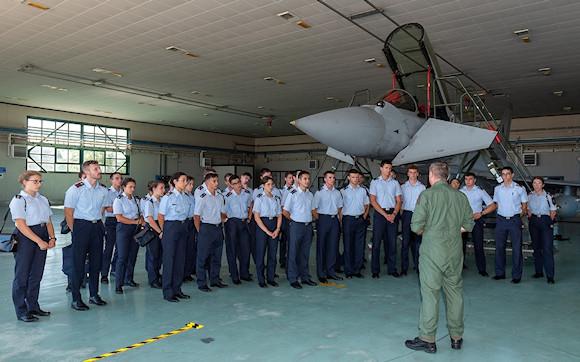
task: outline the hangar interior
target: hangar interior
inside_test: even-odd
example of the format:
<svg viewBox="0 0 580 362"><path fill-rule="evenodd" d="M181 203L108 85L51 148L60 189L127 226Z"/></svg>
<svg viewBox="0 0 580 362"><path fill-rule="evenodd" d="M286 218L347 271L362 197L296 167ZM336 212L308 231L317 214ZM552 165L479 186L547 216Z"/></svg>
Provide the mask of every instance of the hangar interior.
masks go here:
<svg viewBox="0 0 580 362"><path fill-rule="evenodd" d="M449 349L444 306L440 313L437 354L429 357L406 349L403 342L416 334L420 303L419 280L413 272L408 277L371 279L368 266L364 277L294 291L285 280L285 270L278 267L280 288L259 289L256 282L233 285L209 294L200 293L192 282L182 286L191 299L174 305L164 302L159 291L148 287L142 249L134 271L141 286L118 296L113 285L100 285L101 295L110 305L81 313L71 310L66 277L62 272L62 248L70 243L70 235L58 235L56 248L49 250L40 291L41 306L53 314L37 323L22 324L14 318L11 293L15 262L11 253L0 253L0 325L4 342L0 346L0 361L82 361L176 330L193 321L204 326L103 357L111 360L288 361L406 361L427 360L570 361L580 359L580 348L575 340L580 304L578 189L580 185L580 97L578 60L580 3L570 0L291 0L148 0L52 0L30 1L0 0L0 216L4 215L13 196L22 190L17 178L26 168L43 172L42 193L52 202L55 228L62 221L65 190L78 180L81 162L96 158L104 169L102 182L108 186L108 174L116 170L137 180L136 194L145 195L147 182L182 170L202 183L204 167L214 167L219 174L222 189L224 172L251 172L256 188L259 169L268 168L280 188L286 171L307 170L312 174L312 193L323 185L323 172L334 168L341 183L349 166L327 155L327 145L289 123L303 117L352 105L362 89L372 102L397 85L383 51L383 41L399 25L418 22L425 30L434 52L443 57L437 74L465 77L468 90L477 92L497 120L509 114L509 144L526 165L528 174L559 182L550 192L568 195L567 218L560 220L556 248L556 285L534 280L532 254L525 254L522 284L480 278L475 267L472 250L468 248L464 281L466 333L462 351ZM465 113L477 118L475 106L462 98L454 100ZM372 177L379 175L379 159L365 161ZM316 275L316 240L312 242L310 272ZM425 98L425 84L413 84L411 92ZM396 167L400 183L406 181L405 166ZM493 270L493 250L486 251L488 270ZM221 278L229 279L224 250ZM352 133L351 143L364 145L365 140ZM15 225L9 217L4 233L10 233ZM489 172L479 178L495 182ZM373 237L369 227L367 242Z"/></svg>

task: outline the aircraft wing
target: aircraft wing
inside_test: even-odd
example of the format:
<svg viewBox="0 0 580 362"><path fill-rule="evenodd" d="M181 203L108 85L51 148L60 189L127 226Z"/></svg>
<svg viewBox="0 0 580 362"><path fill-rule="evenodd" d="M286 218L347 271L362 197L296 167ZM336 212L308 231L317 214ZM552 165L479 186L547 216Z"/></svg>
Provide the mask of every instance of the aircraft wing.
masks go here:
<svg viewBox="0 0 580 362"><path fill-rule="evenodd" d="M480 128L429 118L412 138L407 147L398 153L392 162L394 166L412 163L420 161L446 157L454 155L488 148L492 143L497 132Z"/></svg>

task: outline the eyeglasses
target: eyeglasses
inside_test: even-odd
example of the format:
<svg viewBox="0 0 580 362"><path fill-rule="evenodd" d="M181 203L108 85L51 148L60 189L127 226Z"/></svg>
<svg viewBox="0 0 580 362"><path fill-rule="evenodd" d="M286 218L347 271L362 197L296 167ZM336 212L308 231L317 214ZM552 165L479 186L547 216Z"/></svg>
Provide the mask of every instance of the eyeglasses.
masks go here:
<svg viewBox="0 0 580 362"><path fill-rule="evenodd" d="M35 179L31 179L26 181L33 182L35 184L42 184L43 182L43 180L41 179L39 180Z"/></svg>

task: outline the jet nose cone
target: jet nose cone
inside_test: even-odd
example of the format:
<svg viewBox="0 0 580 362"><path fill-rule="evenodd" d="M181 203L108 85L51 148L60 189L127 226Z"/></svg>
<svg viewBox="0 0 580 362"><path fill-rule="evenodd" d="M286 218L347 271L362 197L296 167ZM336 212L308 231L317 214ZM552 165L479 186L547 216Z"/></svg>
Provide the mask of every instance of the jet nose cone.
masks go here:
<svg viewBox="0 0 580 362"><path fill-rule="evenodd" d="M324 112L304 117L294 121L294 126L324 144L341 151L350 154L363 155L371 152L380 141L384 133L384 121L382 116L376 113L373 109L366 107L348 107Z"/></svg>

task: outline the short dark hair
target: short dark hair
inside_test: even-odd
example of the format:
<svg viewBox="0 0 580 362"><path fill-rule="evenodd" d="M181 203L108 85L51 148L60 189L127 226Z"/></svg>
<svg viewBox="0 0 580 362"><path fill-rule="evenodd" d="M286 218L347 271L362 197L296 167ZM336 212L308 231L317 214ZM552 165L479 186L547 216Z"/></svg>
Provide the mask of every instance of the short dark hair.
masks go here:
<svg viewBox="0 0 580 362"><path fill-rule="evenodd" d="M476 175L472 172L467 172L466 174L465 172L464 178L468 177L472 177L476 178Z"/></svg>
<svg viewBox="0 0 580 362"><path fill-rule="evenodd" d="M260 171L259 176L260 174L260 178L262 178L263 175L267 173L271 173L272 171L270 169L266 168L262 168Z"/></svg>
<svg viewBox="0 0 580 362"><path fill-rule="evenodd" d="M331 170L328 170L324 172L323 176L325 177L329 174L335 175L335 172Z"/></svg>
<svg viewBox="0 0 580 362"><path fill-rule="evenodd" d="M211 173L207 173L204 178L204 181L208 181L209 179L218 178L218 174L217 173L209 172Z"/></svg>
<svg viewBox="0 0 580 362"><path fill-rule="evenodd" d="M153 192L154 189L158 187L159 184L164 184L163 181L159 180L153 180L148 182L147 188L149 192Z"/></svg>
<svg viewBox="0 0 580 362"><path fill-rule="evenodd" d="M301 178L305 175L306 175L310 176L310 172L305 170L301 170L299 174L300 175L299 178Z"/></svg>
<svg viewBox="0 0 580 362"><path fill-rule="evenodd" d="M361 174L361 172L357 169L351 169L348 171L348 175L355 174Z"/></svg>
<svg viewBox="0 0 580 362"><path fill-rule="evenodd" d="M408 165L407 168L407 173L410 170L414 170L419 171L417 166L414 164L410 164L412 165Z"/></svg>
<svg viewBox="0 0 580 362"><path fill-rule="evenodd" d="M111 173L109 177L109 179L111 179L116 175L122 176L121 173L116 171L116 172Z"/></svg>
<svg viewBox="0 0 580 362"><path fill-rule="evenodd" d="M133 183L136 184L136 182L134 178L129 177L125 177L122 182L122 186L123 188L127 186L129 183Z"/></svg>
<svg viewBox="0 0 580 362"><path fill-rule="evenodd" d="M380 164L380 167L382 167L387 164L392 165L392 161L390 160L382 160Z"/></svg>
<svg viewBox="0 0 580 362"><path fill-rule="evenodd" d="M171 186L175 186L175 181L180 180L178 179L182 176L186 176L188 175L183 172L176 172L171 176L170 180L170 184Z"/></svg>
<svg viewBox="0 0 580 362"><path fill-rule="evenodd" d="M457 178L455 177L449 179L449 184L455 180L456 181L460 183L462 182Z"/></svg>
<svg viewBox="0 0 580 362"><path fill-rule="evenodd" d="M290 175L295 176L295 172L291 171L287 171L285 174L285 178Z"/></svg>
<svg viewBox="0 0 580 362"><path fill-rule="evenodd" d="M240 180L240 176L239 176L235 174L231 174L230 178L229 179L230 183L234 180Z"/></svg>
<svg viewBox="0 0 580 362"><path fill-rule="evenodd" d="M84 173L82 170L78 172L78 178L81 179L83 178L85 174Z"/></svg>
<svg viewBox="0 0 580 362"><path fill-rule="evenodd" d="M243 172L241 176L246 176L250 178L251 179L252 179L252 175L248 172Z"/></svg>
<svg viewBox="0 0 580 362"><path fill-rule="evenodd" d="M272 181L273 183L273 178L269 176L265 176L261 178L261 184L263 185L267 183L268 181Z"/></svg>
<svg viewBox="0 0 580 362"><path fill-rule="evenodd" d="M98 161L94 160L88 160L83 162L82 167L83 170L87 169L89 166L94 165L94 164L99 165Z"/></svg>
<svg viewBox="0 0 580 362"><path fill-rule="evenodd" d="M231 176L234 176L232 175L234 174L229 172L224 175L224 180L228 180L229 182L229 178L230 180Z"/></svg>
<svg viewBox="0 0 580 362"><path fill-rule="evenodd" d="M194 181L194 177L190 175L187 175L187 182L189 183L190 181Z"/></svg>
<svg viewBox="0 0 580 362"><path fill-rule="evenodd" d="M511 171L509 172L513 174L514 172L512 167L508 166L505 166L501 168L501 172L502 171L506 170Z"/></svg>
<svg viewBox="0 0 580 362"><path fill-rule="evenodd" d="M542 183L543 186L545 183L544 179L540 176L535 176L534 178L533 176L532 182L537 179L538 181L539 179Z"/></svg>

